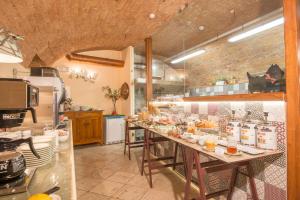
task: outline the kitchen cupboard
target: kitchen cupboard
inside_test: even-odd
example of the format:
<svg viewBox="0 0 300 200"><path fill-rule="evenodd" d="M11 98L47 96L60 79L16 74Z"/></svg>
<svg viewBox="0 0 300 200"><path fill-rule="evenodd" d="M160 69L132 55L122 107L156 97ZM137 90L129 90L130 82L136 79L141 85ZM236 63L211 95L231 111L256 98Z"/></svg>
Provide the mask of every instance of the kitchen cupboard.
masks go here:
<svg viewBox="0 0 300 200"><path fill-rule="evenodd" d="M73 125L72 129L73 133L73 141L74 145L78 145L96 143L103 144L104 142L103 132L102 128L103 118L103 111L69 111L71 112L66 112L64 113L68 118L72 120L72 125Z"/></svg>

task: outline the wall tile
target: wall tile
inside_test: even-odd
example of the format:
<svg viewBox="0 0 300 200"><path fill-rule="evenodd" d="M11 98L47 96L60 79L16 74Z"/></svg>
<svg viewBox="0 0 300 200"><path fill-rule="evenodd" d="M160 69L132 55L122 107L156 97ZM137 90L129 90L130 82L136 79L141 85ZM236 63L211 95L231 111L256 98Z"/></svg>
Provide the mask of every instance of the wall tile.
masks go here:
<svg viewBox="0 0 300 200"><path fill-rule="evenodd" d="M238 118L240 118L244 117L245 113L246 113L245 110L245 102L232 102L230 103L231 105L231 110L235 110L236 114L237 119Z"/></svg>
<svg viewBox="0 0 300 200"><path fill-rule="evenodd" d="M208 103L199 103L199 114L206 114L207 116L208 112Z"/></svg>
<svg viewBox="0 0 300 200"><path fill-rule="evenodd" d="M239 173L238 174L237 178L236 187L237 187L242 190L246 192L247 190L247 177Z"/></svg>
<svg viewBox="0 0 300 200"><path fill-rule="evenodd" d="M253 102L247 102L245 106L245 110L247 111L251 111L251 119L258 120L263 120L263 107L262 103L256 103L258 102L251 103Z"/></svg>
<svg viewBox="0 0 300 200"><path fill-rule="evenodd" d="M275 186L284 190L286 189L286 178L287 180L286 174L286 170L283 168L272 164L265 168L265 182Z"/></svg>
<svg viewBox="0 0 300 200"><path fill-rule="evenodd" d="M271 156L266 157L262 159L263 161L268 163L271 164L278 166L282 168L285 168L287 165L286 161L287 162L285 153L283 153L283 154Z"/></svg>
<svg viewBox="0 0 300 200"><path fill-rule="evenodd" d="M263 102L263 108L264 112L268 112L269 113L268 120L271 121L285 122L286 121L285 114L285 104L280 102Z"/></svg>
<svg viewBox="0 0 300 200"><path fill-rule="evenodd" d="M229 103L222 103L218 105L218 114L221 115L225 115L230 116L231 114L231 104Z"/></svg>
<svg viewBox="0 0 300 200"><path fill-rule="evenodd" d="M264 196L265 190L264 188L265 184L263 181L256 179L254 179L256 187L256 188L258 195L259 200L264 200ZM247 180L247 199L251 199L251 200L253 199L252 196L250 188L249 180Z"/></svg>
<svg viewBox="0 0 300 200"><path fill-rule="evenodd" d="M200 113L199 112L199 104L197 103L192 103L191 106L191 113L196 114Z"/></svg>
<svg viewBox="0 0 300 200"><path fill-rule="evenodd" d="M191 104L184 104L184 112L187 113L191 113Z"/></svg>
<svg viewBox="0 0 300 200"><path fill-rule="evenodd" d="M265 176L264 171L266 167L270 165L269 163L265 162L262 160L254 160L250 162L251 165L253 169L255 178L260 180L263 181L265 180Z"/></svg>
<svg viewBox="0 0 300 200"><path fill-rule="evenodd" d="M265 195L264 199L267 200L283 200L287 199L286 193L287 192L283 190L270 184L266 183L265 184Z"/></svg>
<svg viewBox="0 0 300 200"><path fill-rule="evenodd" d="M218 104L216 103L208 103L208 114L211 115L216 115L218 111Z"/></svg>
<svg viewBox="0 0 300 200"><path fill-rule="evenodd" d="M247 193L244 191L240 189L235 187L234 192L232 198L234 200L242 200L247 199Z"/></svg>

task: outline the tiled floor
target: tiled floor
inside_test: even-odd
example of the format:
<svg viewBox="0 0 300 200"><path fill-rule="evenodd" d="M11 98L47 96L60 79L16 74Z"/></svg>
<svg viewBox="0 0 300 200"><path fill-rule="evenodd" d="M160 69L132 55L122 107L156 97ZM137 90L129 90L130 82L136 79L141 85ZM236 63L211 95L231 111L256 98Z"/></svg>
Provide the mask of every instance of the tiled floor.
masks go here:
<svg viewBox="0 0 300 200"><path fill-rule="evenodd" d="M157 171L153 177L153 183L154 187L151 190L145 176L141 176L139 168L140 162L141 149L135 149L132 154L132 160L129 161L128 157L123 155L123 145L117 144L118 145L96 146L87 146L75 149L75 156L78 200L113 200L117 199L128 200L178 200L183 199L184 185L184 181L170 170L168 169L164 169Z"/></svg>

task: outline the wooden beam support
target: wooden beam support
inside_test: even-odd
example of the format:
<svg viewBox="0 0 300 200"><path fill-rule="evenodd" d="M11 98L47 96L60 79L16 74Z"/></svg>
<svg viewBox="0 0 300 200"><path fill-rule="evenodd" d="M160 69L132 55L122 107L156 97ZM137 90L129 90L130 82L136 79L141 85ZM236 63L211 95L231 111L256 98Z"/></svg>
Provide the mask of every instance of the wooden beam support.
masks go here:
<svg viewBox="0 0 300 200"><path fill-rule="evenodd" d="M66 57L68 60L72 60L84 62L88 62L93 63L110 66L119 67L124 67L124 61L120 60L104 58L92 56L85 55L74 53L69 53L71 54L67 54Z"/></svg>
<svg viewBox="0 0 300 200"><path fill-rule="evenodd" d="M288 157L287 162L287 194L289 200L300 199L300 194L299 190L300 186L300 156L299 152L300 136L300 86L299 81L300 75L299 75L300 43L299 41L300 37L299 23L300 23L299 17L300 13L299 4L299 0L284 0L284 11L285 23L284 27L285 33L285 56L287 88L287 153Z"/></svg>
<svg viewBox="0 0 300 200"><path fill-rule="evenodd" d="M149 103L152 99L153 92L152 83L152 38L150 37L145 39L145 48L146 56L145 54L146 66L146 98L147 106Z"/></svg>

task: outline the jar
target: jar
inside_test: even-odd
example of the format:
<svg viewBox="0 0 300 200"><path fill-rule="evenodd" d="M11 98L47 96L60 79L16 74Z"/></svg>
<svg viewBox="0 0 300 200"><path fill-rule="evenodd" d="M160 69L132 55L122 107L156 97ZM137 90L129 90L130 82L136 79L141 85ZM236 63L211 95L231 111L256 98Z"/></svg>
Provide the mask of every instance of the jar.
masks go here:
<svg viewBox="0 0 300 200"><path fill-rule="evenodd" d="M235 119L235 112L236 111L232 110L232 114L231 121L229 121L226 127L226 133L228 137L231 137L231 135L236 142L240 142L241 127L241 123Z"/></svg>
<svg viewBox="0 0 300 200"><path fill-rule="evenodd" d="M255 146L256 144L256 139L257 125L254 123L246 123L242 126L241 131L241 143L245 145Z"/></svg>
<svg viewBox="0 0 300 200"><path fill-rule="evenodd" d="M251 121L250 118L251 113L249 110L247 113L246 120L243 124L241 128L241 143L245 145L256 146L256 140L257 128L257 124Z"/></svg>
<svg viewBox="0 0 300 200"><path fill-rule="evenodd" d="M259 148L271 150L276 150L277 148L277 137L276 126L275 126L271 124L267 121L268 113L266 112L265 111L264 116L265 118L263 123L258 126L257 137L257 147Z"/></svg>

